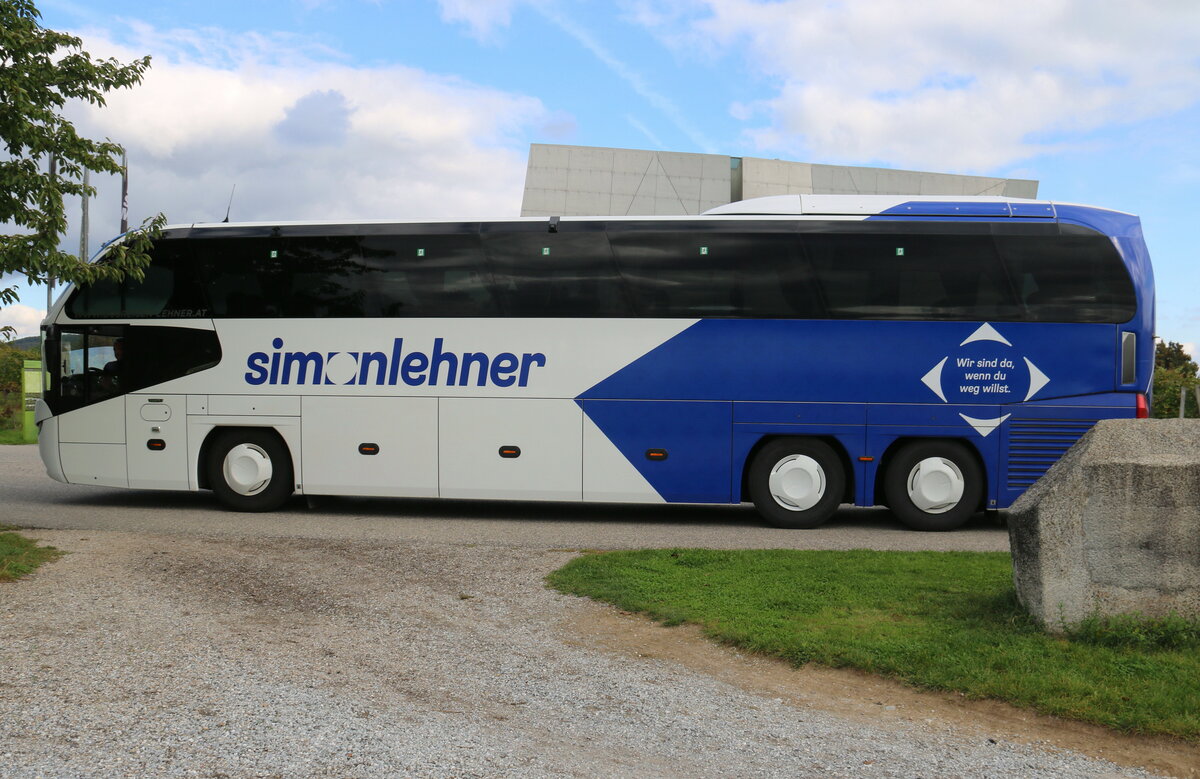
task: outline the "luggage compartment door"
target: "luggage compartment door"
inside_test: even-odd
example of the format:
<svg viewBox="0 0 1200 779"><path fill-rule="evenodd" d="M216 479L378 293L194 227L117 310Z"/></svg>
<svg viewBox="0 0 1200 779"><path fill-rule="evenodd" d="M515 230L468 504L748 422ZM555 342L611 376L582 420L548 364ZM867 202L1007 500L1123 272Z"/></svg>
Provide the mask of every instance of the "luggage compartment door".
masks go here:
<svg viewBox="0 0 1200 779"><path fill-rule="evenodd" d="M570 399L480 398L441 398L439 414L439 470L441 477L441 496L455 498L499 498L525 500L582 500L582 409Z"/></svg>
<svg viewBox="0 0 1200 779"><path fill-rule="evenodd" d="M438 493L438 438L437 433L438 399L407 397L310 397L302 398L302 483L305 494L398 497L436 497Z"/></svg>

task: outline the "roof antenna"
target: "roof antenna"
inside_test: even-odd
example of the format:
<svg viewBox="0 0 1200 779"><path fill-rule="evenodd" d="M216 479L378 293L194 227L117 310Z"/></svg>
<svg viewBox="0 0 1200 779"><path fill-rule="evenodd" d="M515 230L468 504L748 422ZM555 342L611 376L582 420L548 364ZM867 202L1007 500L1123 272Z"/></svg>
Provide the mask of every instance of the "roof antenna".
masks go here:
<svg viewBox="0 0 1200 779"><path fill-rule="evenodd" d="M231 193L227 207L227 211L222 223L228 223L233 199L236 188L236 181L231 189Z"/></svg>

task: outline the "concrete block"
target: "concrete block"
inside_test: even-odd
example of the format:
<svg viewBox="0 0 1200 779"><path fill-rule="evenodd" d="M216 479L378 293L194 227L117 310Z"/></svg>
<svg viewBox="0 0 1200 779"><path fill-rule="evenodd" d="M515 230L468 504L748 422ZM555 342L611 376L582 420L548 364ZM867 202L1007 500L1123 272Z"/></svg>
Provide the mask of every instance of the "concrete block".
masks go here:
<svg viewBox="0 0 1200 779"><path fill-rule="evenodd" d="M689 178L700 179L703 174L703 155L684 153L661 152L657 154L660 165L667 175L673 178Z"/></svg>
<svg viewBox="0 0 1200 779"><path fill-rule="evenodd" d="M585 147L570 147L569 167L574 170L593 170L612 171L615 157L617 150L612 149Z"/></svg>
<svg viewBox="0 0 1200 779"><path fill-rule="evenodd" d="M926 195L960 195L965 194L965 183L962 177L945 175L933 173L920 173L919 194Z"/></svg>
<svg viewBox="0 0 1200 779"><path fill-rule="evenodd" d="M1137 614L1157 618L1171 613L1200 618L1200 420L1173 419L1169 420L1102 420L1012 506L1008 519L1016 592L1021 603L1049 630L1060 633L1091 615Z"/></svg>
<svg viewBox="0 0 1200 779"><path fill-rule="evenodd" d="M530 149L529 163L530 167L545 167L566 169L569 165L570 150L575 147L558 145L536 144L531 144Z"/></svg>
<svg viewBox="0 0 1200 779"><path fill-rule="evenodd" d="M813 194L813 182L812 165L808 163L789 163L788 169L787 194Z"/></svg>
<svg viewBox="0 0 1200 779"><path fill-rule="evenodd" d="M743 159L743 184L751 182L766 184L775 184L787 186L788 180L788 163L780 160L747 157Z"/></svg>
<svg viewBox="0 0 1200 779"><path fill-rule="evenodd" d="M789 194L787 183L774 183L758 181L743 181L743 198L748 199L776 195L782 195Z"/></svg>
<svg viewBox="0 0 1200 779"><path fill-rule="evenodd" d="M564 168L531 167L527 171L525 185L526 189L545 189L550 190L557 189L566 190L568 183L568 170Z"/></svg>
<svg viewBox="0 0 1200 779"><path fill-rule="evenodd" d="M665 198L655 198L653 202L653 215L687 215L695 212L688 209L686 205L677 198L669 197Z"/></svg>
<svg viewBox="0 0 1200 779"><path fill-rule="evenodd" d="M729 178L723 180L710 178L705 178L700 181L699 201L703 204L713 204L703 206L702 210L730 202L731 189Z"/></svg>
<svg viewBox="0 0 1200 779"><path fill-rule="evenodd" d="M1004 182L1003 195L1007 197L1013 197L1037 199L1038 181L1034 180L1009 179Z"/></svg>
<svg viewBox="0 0 1200 779"><path fill-rule="evenodd" d="M701 179L692 177L682 177L664 176L657 181L657 197L674 198L694 209L700 200L701 188Z"/></svg>
<svg viewBox="0 0 1200 779"><path fill-rule="evenodd" d="M521 216L545 216L562 215L565 208L567 194L565 190L532 190L526 189L521 211Z"/></svg>
<svg viewBox="0 0 1200 779"><path fill-rule="evenodd" d="M645 170L634 173L624 172L614 172L612 175L612 187L611 191L614 196L620 195L630 198L637 192L645 177Z"/></svg>
<svg viewBox="0 0 1200 779"><path fill-rule="evenodd" d="M731 158L723 155L702 155L702 168L701 177L706 181L724 181L728 184L731 174Z"/></svg>
<svg viewBox="0 0 1200 779"><path fill-rule="evenodd" d="M613 157L612 171L615 173L634 174L641 176L655 159L655 152L636 150L617 150Z"/></svg>
<svg viewBox="0 0 1200 779"><path fill-rule="evenodd" d="M628 215L655 215L655 198L651 195L638 195L631 200L624 213Z"/></svg>
<svg viewBox="0 0 1200 779"><path fill-rule="evenodd" d="M611 195L607 192L593 192L571 191L566 194L563 215L580 216L586 216L605 215L610 207Z"/></svg>
<svg viewBox="0 0 1200 779"><path fill-rule="evenodd" d="M573 193L602 193L607 194L611 193L613 184L611 171L592 169L573 169L568 172L566 191Z"/></svg>
<svg viewBox="0 0 1200 779"><path fill-rule="evenodd" d="M632 210L634 199L633 195L629 194L618 194L614 193L610 198L610 204L606 214L617 216L634 215L640 213Z"/></svg>

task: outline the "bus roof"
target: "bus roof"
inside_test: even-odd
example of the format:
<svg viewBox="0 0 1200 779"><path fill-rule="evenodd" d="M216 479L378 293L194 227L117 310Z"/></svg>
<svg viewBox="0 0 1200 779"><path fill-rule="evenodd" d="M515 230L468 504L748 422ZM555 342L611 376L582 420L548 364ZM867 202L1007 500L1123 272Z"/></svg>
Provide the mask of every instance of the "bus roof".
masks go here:
<svg viewBox="0 0 1200 779"><path fill-rule="evenodd" d="M929 196L877 195L820 195L794 194L763 197L730 203L705 211L703 215L824 215L867 216L878 215L901 216L942 216L1055 218L1057 205L1069 205L1042 200L988 196Z"/></svg>
<svg viewBox="0 0 1200 779"><path fill-rule="evenodd" d="M630 221L675 221L717 216L752 216L774 218L802 216L822 216L859 217L882 216L1003 218L1009 217L1054 219L1059 217L1058 207L1067 206L1129 216L1133 216L1109 209L1039 200L990 196L827 195L791 194L748 199L715 207L697 215L594 215L561 216L562 221L603 220ZM169 225L166 230L306 226L333 224L343 225L428 224L454 224L484 222L539 222L560 217L532 216L527 217L392 219L368 220L316 220L239 222L235 223L201 222Z"/></svg>

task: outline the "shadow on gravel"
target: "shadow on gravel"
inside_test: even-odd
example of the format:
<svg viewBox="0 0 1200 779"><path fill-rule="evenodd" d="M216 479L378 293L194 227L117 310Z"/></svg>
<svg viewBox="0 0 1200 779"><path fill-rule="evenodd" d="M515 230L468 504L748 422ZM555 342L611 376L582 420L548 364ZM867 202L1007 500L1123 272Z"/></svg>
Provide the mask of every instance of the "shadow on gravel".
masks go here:
<svg viewBox="0 0 1200 779"><path fill-rule="evenodd" d="M376 498L331 496L295 496L281 510L260 516L286 519L375 519L470 520L503 522L588 523L610 523L700 527L737 526L770 530L752 506L746 504L737 506L692 504L660 505L436 499ZM203 514L217 512L228 516L234 513L223 510L209 491L196 493L118 490L99 493L91 491L57 499L57 503L79 507L87 506ZM881 507L863 508L846 506L816 532L828 529L854 529L887 532L912 532L899 523L888 509ZM960 530L994 530L999 526L994 516L979 514ZM815 531L779 531L803 533Z"/></svg>

